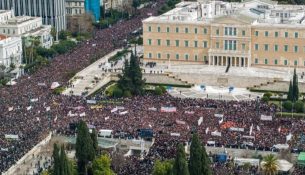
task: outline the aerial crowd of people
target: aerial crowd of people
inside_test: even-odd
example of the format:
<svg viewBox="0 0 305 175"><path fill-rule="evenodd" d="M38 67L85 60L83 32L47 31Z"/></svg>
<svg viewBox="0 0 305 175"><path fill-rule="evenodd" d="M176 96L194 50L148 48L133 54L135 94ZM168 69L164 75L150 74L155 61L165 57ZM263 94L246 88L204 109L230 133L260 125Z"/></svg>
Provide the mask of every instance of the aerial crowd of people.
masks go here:
<svg viewBox="0 0 305 175"><path fill-rule="evenodd" d="M96 31L92 39L78 44L76 48L68 53L56 56L49 65L41 68L31 75L25 75L18 79L16 85L0 88L0 172L4 172L51 132L55 130L59 133L66 134L72 133L70 124L83 120L97 129L109 129L119 133L124 132L128 138L139 138L138 129L148 128L154 131L155 143L142 161L134 157L130 157L132 164L124 167L118 174L135 174L143 175L151 173L153 162L158 159L174 158L177 143L189 143L192 132L198 132L203 144L231 148L245 148L263 150L276 150L274 145L287 143L293 151L305 150L304 141L302 133L305 133L305 121L301 120L275 117L277 110L276 106L257 101L225 101L194 99L182 99L172 97L166 94L162 96L148 95L124 99L121 104L104 104L99 106L87 104L84 97L55 95L50 87L53 82L57 82L62 86L66 86L71 72L79 71L90 64L92 58L97 55L101 57L117 48L124 46L124 40L130 38L133 32L141 27L141 21L146 18L148 13L155 14L163 1L158 1L154 8L142 8L135 17L120 22L106 29ZM267 116L268 120L262 120L261 115Z"/></svg>

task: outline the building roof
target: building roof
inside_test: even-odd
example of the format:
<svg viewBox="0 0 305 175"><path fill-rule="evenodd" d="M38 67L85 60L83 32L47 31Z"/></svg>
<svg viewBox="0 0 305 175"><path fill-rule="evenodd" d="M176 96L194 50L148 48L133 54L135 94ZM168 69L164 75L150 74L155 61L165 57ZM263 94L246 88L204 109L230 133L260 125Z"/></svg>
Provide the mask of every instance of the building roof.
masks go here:
<svg viewBox="0 0 305 175"><path fill-rule="evenodd" d="M231 18L243 23L259 26L263 26L268 25L272 26L277 25L287 27L305 27L305 6L301 5L278 5L278 1L264 0L246 0L240 3L236 2L228 2L208 0L199 0L196 2L181 2L175 6L177 7L159 16L155 17L150 17L142 22L155 23L196 23L203 24L201 23L209 24L216 23L225 19Z"/></svg>

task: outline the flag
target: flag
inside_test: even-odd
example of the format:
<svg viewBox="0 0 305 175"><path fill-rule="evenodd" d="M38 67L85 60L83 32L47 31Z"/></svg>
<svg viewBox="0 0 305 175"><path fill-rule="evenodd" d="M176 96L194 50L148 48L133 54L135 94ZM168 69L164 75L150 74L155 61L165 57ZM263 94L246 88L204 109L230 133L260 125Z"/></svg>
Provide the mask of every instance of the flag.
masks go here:
<svg viewBox="0 0 305 175"><path fill-rule="evenodd" d="M27 110L31 110L32 108L32 106L28 106L27 109Z"/></svg>
<svg viewBox="0 0 305 175"><path fill-rule="evenodd" d="M32 99L29 101L33 102L37 102L38 100L38 98L34 98L36 99Z"/></svg>
<svg viewBox="0 0 305 175"><path fill-rule="evenodd" d="M86 116L85 112L82 113L78 115L81 117L82 117Z"/></svg>
<svg viewBox="0 0 305 175"><path fill-rule="evenodd" d="M257 130L260 131L260 128L257 124Z"/></svg>
<svg viewBox="0 0 305 175"><path fill-rule="evenodd" d="M117 112L115 111L118 111L118 108L117 107L113 109L112 108L111 113Z"/></svg>
<svg viewBox="0 0 305 175"><path fill-rule="evenodd" d="M209 127L207 127L205 131L205 132L207 135L209 131Z"/></svg>
<svg viewBox="0 0 305 175"><path fill-rule="evenodd" d="M176 123L179 124L183 124L181 125L187 124L185 123L187 122L183 121L176 119Z"/></svg>
<svg viewBox="0 0 305 175"><path fill-rule="evenodd" d="M105 117L105 121L106 121L111 117L107 116L109 117Z"/></svg>
<svg viewBox="0 0 305 175"><path fill-rule="evenodd" d="M253 123L250 128L250 134L248 135L252 135L253 129Z"/></svg>
<svg viewBox="0 0 305 175"><path fill-rule="evenodd" d="M176 112L177 111L176 107L161 107L161 110L159 111L164 112Z"/></svg>
<svg viewBox="0 0 305 175"><path fill-rule="evenodd" d="M288 143L289 139L290 141L293 135L290 133L288 133L290 134L286 136L286 140Z"/></svg>

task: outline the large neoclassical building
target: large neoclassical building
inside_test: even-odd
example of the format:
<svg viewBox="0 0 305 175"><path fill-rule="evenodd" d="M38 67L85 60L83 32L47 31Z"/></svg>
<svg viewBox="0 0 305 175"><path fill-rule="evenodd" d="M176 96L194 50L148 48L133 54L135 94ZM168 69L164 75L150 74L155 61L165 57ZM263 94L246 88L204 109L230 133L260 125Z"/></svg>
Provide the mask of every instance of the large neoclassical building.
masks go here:
<svg viewBox="0 0 305 175"><path fill-rule="evenodd" d="M239 67L262 66L303 67L305 67L305 6L289 5L280 5L276 1L262 0L247 0L240 3L233 3L218 1L210 1L198 0L198 2L182 2L176 5L176 8L166 13L159 16L151 16L143 21L144 59L147 61L160 61L164 62L169 61L176 63L194 63L218 66L234 66Z"/></svg>

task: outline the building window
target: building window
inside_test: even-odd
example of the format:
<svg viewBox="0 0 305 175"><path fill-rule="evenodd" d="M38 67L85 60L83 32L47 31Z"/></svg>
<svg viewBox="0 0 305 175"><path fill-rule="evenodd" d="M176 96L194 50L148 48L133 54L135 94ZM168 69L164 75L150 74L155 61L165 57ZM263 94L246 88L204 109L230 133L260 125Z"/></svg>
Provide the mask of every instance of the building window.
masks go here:
<svg viewBox="0 0 305 175"><path fill-rule="evenodd" d="M258 58L255 58L255 64L258 64Z"/></svg>
<svg viewBox="0 0 305 175"><path fill-rule="evenodd" d="M185 60L187 61L189 59L189 55L187 54L185 54Z"/></svg>
<svg viewBox="0 0 305 175"><path fill-rule="evenodd" d="M269 32L267 31L265 31L265 37L268 37L269 36Z"/></svg>
<svg viewBox="0 0 305 175"><path fill-rule="evenodd" d="M203 41L203 47L206 48L208 47L208 45L207 41Z"/></svg>
<svg viewBox="0 0 305 175"><path fill-rule="evenodd" d="M161 59L161 53L158 53L157 55L158 59Z"/></svg>
<svg viewBox="0 0 305 175"><path fill-rule="evenodd" d="M244 43L242 43L242 50L245 50L246 48L246 44Z"/></svg>
<svg viewBox="0 0 305 175"><path fill-rule="evenodd" d="M203 58L205 62L208 61L207 58L207 56L204 56Z"/></svg>
<svg viewBox="0 0 305 175"><path fill-rule="evenodd" d="M176 40L175 43L176 43L176 47L179 47L179 40Z"/></svg>
<svg viewBox="0 0 305 175"><path fill-rule="evenodd" d="M152 40L150 39L148 39L148 45L151 45L152 44Z"/></svg>
<svg viewBox="0 0 305 175"><path fill-rule="evenodd" d="M225 45L225 50L236 50L237 41L235 40L225 40L225 44L224 47Z"/></svg>
<svg viewBox="0 0 305 175"><path fill-rule="evenodd" d="M194 41L194 47L196 47L197 49L198 45L198 41Z"/></svg>
<svg viewBox="0 0 305 175"><path fill-rule="evenodd" d="M278 60L276 58L274 61L275 66L276 65L278 64Z"/></svg>
<svg viewBox="0 0 305 175"><path fill-rule="evenodd" d="M185 33L188 33L189 29L187 28L185 28Z"/></svg>
<svg viewBox="0 0 305 175"><path fill-rule="evenodd" d="M176 60L179 60L179 54L176 54Z"/></svg>
<svg viewBox="0 0 305 175"><path fill-rule="evenodd" d="M207 28L204 28L203 31L204 34L207 34Z"/></svg>
<svg viewBox="0 0 305 175"><path fill-rule="evenodd" d="M268 63L268 59L265 59L264 63L267 65Z"/></svg>
<svg viewBox="0 0 305 175"><path fill-rule="evenodd" d="M176 27L176 33L179 33L179 27Z"/></svg>
<svg viewBox="0 0 305 175"><path fill-rule="evenodd" d="M151 58L152 58L152 53L148 53L148 57Z"/></svg>
<svg viewBox="0 0 305 175"><path fill-rule="evenodd" d="M242 32L242 36L243 36L247 35L244 33L246 33L244 29Z"/></svg>
<svg viewBox="0 0 305 175"><path fill-rule="evenodd" d="M259 49L259 45L257 44L255 44L255 50L258 51Z"/></svg>
<svg viewBox="0 0 305 175"><path fill-rule="evenodd" d="M284 65L288 65L288 61L286 60L284 60Z"/></svg>
<svg viewBox="0 0 305 175"><path fill-rule="evenodd" d="M218 37L219 33L219 29L216 29L216 34Z"/></svg>
<svg viewBox="0 0 305 175"><path fill-rule="evenodd" d="M195 61L198 61L198 55L195 55L194 57Z"/></svg>
<svg viewBox="0 0 305 175"><path fill-rule="evenodd" d="M285 32L285 38L288 38L289 37L289 33L287 32Z"/></svg>
<svg viewBox="0 0 305 175"><path fill-rule="evenodd" d="M294 62L295 67L296 66L298 65L298 61L296 59Z"/></svg>
<svg viewBox="0 0 305 175"><path fill-rule="evenodd" d="M255 36L258 36L259 35L259 31L255 31Z"/></svg>
<svg viewBox="0 0 305 175"><path fill-rule="evenodd" d="M185 47L188 47L189 45L189 43L186 39L185 43Z"/></svg>
<svg viewBox="0 0 305 175"><path fill-rule="evenodd" d="M170 54L168 52L167 57L167 59L170 59Z"/></svg>
<svg viewBox="0 0 305 175"><path fill-rule="evenodd" d="M279 34L278 32L275 32L275 37L277 38Z"/></svg>
<svg viewBox="0 0 305 175"><path fill-rule="evenodd" d="M167 33L171 32L170 31L170 28L168 26L167 28Z"/></svg>
<svg viewBox="0 0 305 175"><path fill-rule="evenodd" d="M298 51L298 46L294 46L294 52L297 53Z"/></svg>
<svg viewBox="0 0 305 175"><path fill-rule="evenodd" d="M267 44L264 45L264 50L267 51L269 50L269 45Z"/></svg>
<svg viewBox="0 0 305 175"><path fill-rule="evenodd" d="M295 32L295 38L298 38L299 35L298 32Z"/></svg>
<svg viewBox="0 0 305 175"><path fill-rule="evenodd" d="M284 51L287 52L288 52L288 45L284 45Z"/></svg>
<svg viewBox="0 0 305 175"><path fill-rule="evenodd" d="M157 30L160 34L161 31L161 27L158 26L157 29Z"/></svg>
<svg viewBox="0 0 305 175"><path fill-rule="evenodd" d="M232 27L225 27L225 35L228 36L236 36L237 34L237 29Z"/></svg>
<svg viewBox="0 0 305 175"><path fill-rule="evenodd" d="M216 42L216 48L219 49L220 48L219 43L220 42Z"/></svg>
<svg viewBox="0 0 305 175"><path fill-rule="evenodd" d="M169 46L170 46L170 40L166 40L166 45Z"/></svg>
<svg viewBox="0 0 305 175"><path fill-rule="evenodd" d="M274 45L274 51L277 52L278 50L278 45Z"/></svg>
<svg viewBox="0 0 305 175"><path fill-rule="evenodd" d="M161 46L161 39L159 39L157 40L158 46Z"/></svg>
<svg viewBox="0 0 305 175"><path fill-rule="evenodd" d="M196 27L194 30L195 35L196 33L197 35L198 30Z"/></svg>

